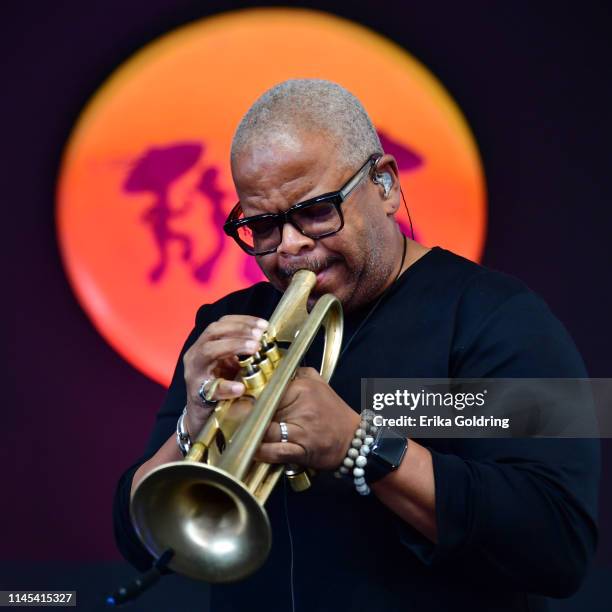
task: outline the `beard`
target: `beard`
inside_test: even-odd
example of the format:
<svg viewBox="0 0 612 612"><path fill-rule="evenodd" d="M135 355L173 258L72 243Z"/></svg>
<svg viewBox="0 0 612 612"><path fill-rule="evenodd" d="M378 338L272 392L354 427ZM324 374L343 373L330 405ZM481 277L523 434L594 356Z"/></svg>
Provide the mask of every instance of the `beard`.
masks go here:
<svg viewBox="0 0 612 612"><path fill-rule="evenodd" d="M393 272L397 269L398 263L394 258L389 258L386 251L388 242L375 225L366 227L354 237L354 243L364 245L356 253L354 248L351 253L344 255L340 252L329 252L325 254L307 255L287 263L278 262L269 268L260 266L269 281L282 292L287 288L293 275L300 269L307 269L316 274L334 265L339 265L334 279L335 287L314 287L308 302L311 303L323 293L330 291L340 299L346 312L365 307L377 299L391 279Z"/></svg>

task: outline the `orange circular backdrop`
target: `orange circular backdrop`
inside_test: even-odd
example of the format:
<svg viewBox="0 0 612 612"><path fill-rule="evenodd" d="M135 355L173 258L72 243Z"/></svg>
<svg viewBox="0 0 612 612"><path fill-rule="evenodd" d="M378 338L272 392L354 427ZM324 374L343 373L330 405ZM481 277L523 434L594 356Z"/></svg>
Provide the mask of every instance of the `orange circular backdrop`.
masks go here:
<svg viewBox="0 0 612 612"><path fill-rule="evenodd" d="M324 13L297 9L253 9L218 15L177 30L146 46L116 71L89 102L69 140L62 165L57 194L57 229L62 256L73 290L99 332L133 366L163 384L168 384L182 343L191 328L197 307L263 278L254 261L223 235L221 226L236 199L229 170L230 142L237 124L254 100L266 89L287 78L325 78L342 84L363 102L378 129L385 151L396 156L417 239L427 245L437 244L477 261L486 235L486 206L483 174L475 142L460 111L439 82L405 50L362 26ZM400 224L406 229L407 219L400 215Z"/></svg>

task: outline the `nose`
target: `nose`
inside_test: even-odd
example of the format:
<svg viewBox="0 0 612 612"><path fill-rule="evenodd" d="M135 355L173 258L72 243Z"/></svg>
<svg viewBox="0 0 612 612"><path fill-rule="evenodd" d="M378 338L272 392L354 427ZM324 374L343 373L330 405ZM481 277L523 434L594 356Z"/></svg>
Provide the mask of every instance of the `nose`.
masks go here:
<svg viewBox="0 0 612 612"><path fill-rule="evenodd" d="M285 223L282 229L282 236L281 242L277 249L277 253L282 256L293 256L302 254L306 251L311 250L315 245L315 241L312 239L302 234L290 223Z"/></svg>

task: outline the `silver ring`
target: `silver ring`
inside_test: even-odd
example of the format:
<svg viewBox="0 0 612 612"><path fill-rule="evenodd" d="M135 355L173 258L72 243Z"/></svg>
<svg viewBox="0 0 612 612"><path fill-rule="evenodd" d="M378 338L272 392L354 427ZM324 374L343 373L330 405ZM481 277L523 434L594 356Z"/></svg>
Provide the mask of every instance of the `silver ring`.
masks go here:
<svg viewBox="0 0 612 612"><path fill-rule="evenodd" d="M281 437L281 442L285 443L288 442L288 427L286 423L284 422L280 422L279 425L280 425Z"/></svg>
<svg viewBox="0 0 612 612"><path fill-rule="evenodd" d="M200 386L198 393L203 405L206 407L212 407L217 406L218 400L209 399L209 397L213 395L219 383L218 379L214 378L209 379L205 379Z"/></svg>

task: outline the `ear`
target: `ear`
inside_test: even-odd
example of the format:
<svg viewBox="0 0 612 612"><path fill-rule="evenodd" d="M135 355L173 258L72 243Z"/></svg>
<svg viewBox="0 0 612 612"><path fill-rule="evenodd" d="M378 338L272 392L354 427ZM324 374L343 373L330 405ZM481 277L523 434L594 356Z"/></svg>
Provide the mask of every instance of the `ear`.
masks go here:
<svg viewBox="0 0 612 612"><path fill-rule="evenodd" d="M399 173L397 163L394 157L389 154L384 154L378 161L373 171L372 178L373 182L379 187L381 200L385 213L390 216L395 215L401 205L400 193Z"/></svg>

